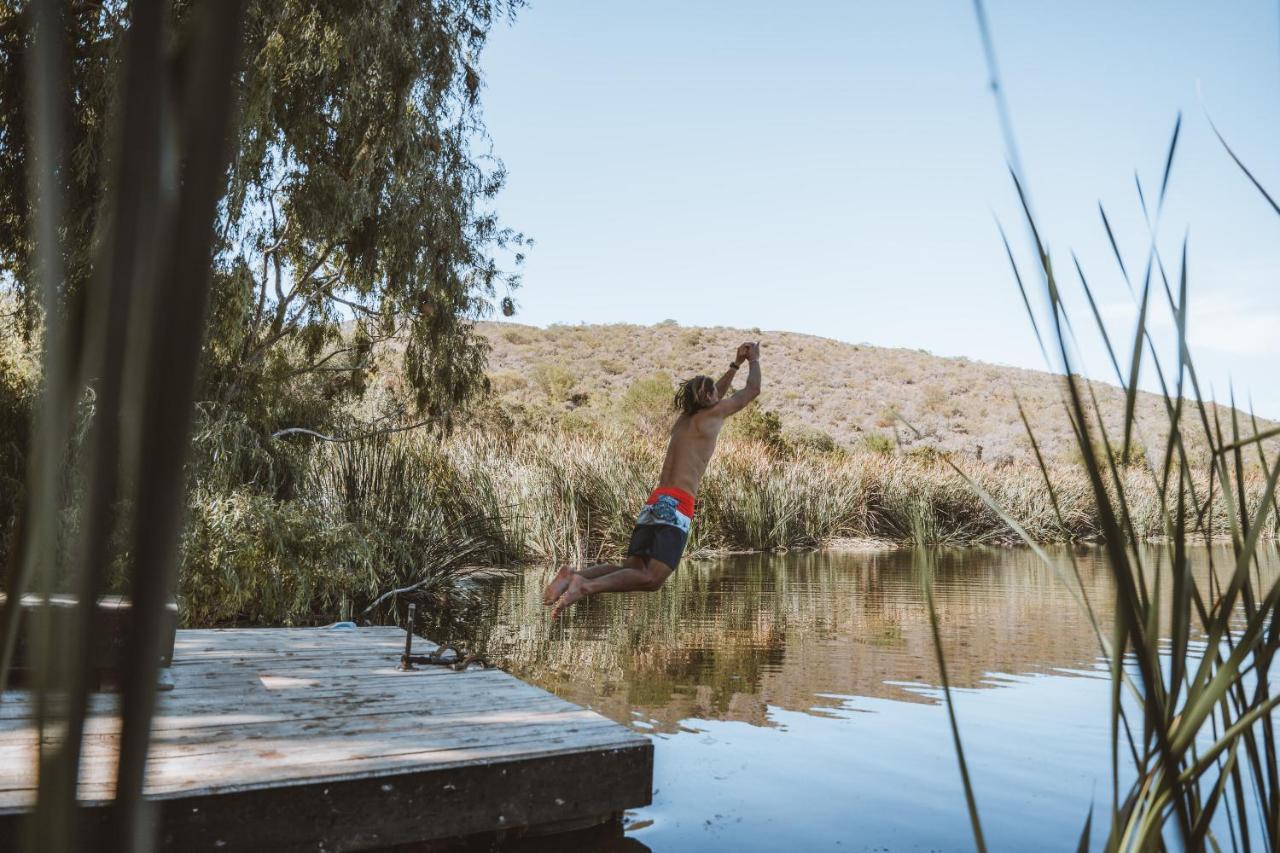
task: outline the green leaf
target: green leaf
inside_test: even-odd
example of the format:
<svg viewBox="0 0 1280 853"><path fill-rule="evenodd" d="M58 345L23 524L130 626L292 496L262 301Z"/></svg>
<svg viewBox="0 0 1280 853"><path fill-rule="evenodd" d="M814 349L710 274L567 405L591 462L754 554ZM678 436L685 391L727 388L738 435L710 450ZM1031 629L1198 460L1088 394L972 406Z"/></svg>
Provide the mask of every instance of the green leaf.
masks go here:
<svg viewBox="0 0 1280 853"><path fill-rule="evenodd" d="M1088 853L1090 840L1093 812L1093 805L1091 804L1086 821L1077 846L1078 853Z"/></svg>

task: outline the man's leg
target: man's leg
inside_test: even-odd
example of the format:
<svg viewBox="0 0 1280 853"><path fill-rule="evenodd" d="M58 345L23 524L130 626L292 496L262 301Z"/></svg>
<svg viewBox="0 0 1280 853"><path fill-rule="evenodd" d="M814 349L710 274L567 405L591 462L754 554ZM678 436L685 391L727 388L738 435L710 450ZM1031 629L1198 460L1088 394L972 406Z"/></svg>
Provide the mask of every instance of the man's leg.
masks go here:
<svg viewBox="0 0 1280 853"><path fill-rule="evenodd" d="M625 568L643 568L643 559L630 554L624 561L623 565L602 563L588 566L574 572L586 579L591 579L615 572Z"/></svg>
<svg viewBox="0 0 1280 853"><path fill-rule="evenodd" d="M576 574L570 576L569 584L556 602L551 615L553 619L564 609L585 596L606 592L655 591L661 587L672 571L670 567L656 559L650 559L641 567L623 567L590 579Z"/></svg>
<svg viewBox="0 0 1280 853"><path fill-rule="evenodd" d="M550 581L544 590L543 603L548 606L554 603L566 590L573 575L577 575L589 579L598 577L627 568L644 568L644 562L643 558L632 555L628 555L621 565L604 563L591 565L575 571L570 566L563 566Z"/></svg>

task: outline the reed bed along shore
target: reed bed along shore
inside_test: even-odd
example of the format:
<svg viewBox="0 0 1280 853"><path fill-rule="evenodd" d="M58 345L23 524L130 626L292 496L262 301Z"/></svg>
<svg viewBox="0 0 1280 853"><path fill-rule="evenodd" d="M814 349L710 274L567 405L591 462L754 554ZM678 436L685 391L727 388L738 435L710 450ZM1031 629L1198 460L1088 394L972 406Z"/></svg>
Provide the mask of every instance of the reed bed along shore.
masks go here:
<svg viewBox="0 0 1280 853"><path fill-rule="evenodd" d="M533 565L606 561L622 556L637 511L662 465L662 439L624 430L533 431L496 427L461 431L448 439L406 433L349 444L319 444L301 451L289 498L214 482L194 488L180 592L184 622L201 625L232 623L305 624L351 618L388 618L390 603L364 612L378 596L390 590L440 603L463 603L478 576ZM1017 534L944 459L926 455L809 449L731 437L723 440L701 487L689 553L814 548L845 538L868 538L910 544L995 544L1016 542ZM1030 465L987 466L970 460L962 470L988 491L1022 528L1040 542L1093 539L1102 531L1089 481L1078 465L1063 463L1051 470L1059 512L1055 512L1041 471ZM1135 464L1119 470L1136 527L1144 537L1161 534L1159 491L1148 468ZM1263 483L1248 483L1249 500L1257 503Z"/></svg>

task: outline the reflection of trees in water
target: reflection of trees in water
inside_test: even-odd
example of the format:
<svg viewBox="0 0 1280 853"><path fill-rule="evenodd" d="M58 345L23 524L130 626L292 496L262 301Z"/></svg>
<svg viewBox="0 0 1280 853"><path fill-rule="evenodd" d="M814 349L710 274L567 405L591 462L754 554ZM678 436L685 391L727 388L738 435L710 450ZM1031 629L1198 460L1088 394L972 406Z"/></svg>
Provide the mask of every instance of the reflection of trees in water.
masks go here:
<svg viewBox="0 0 1280 853"><path fill-rule="evenodd" d="M821 566L821 555L800 560L793 566L789 608L790 651L803 650L803 666L786 665L765 684L767 702L789 708L803 709L815 704L815 692L926 701L925 697L902 687L902 683L938 684L926 606L911 552L895 552L851 557L835 556ZM988 674L1042 672L1052 668L1089 666L1097 648L1084 620L1060 583L1022 551L970 549L960 552L938 552L935 598L953 686L984 687ZM1092 598L1110 600L1104 575L1090 570L1084 580ZM820 567L811 574L808 565L816 559ZM822 633L813 627L830 626Z"/></svg>
<svg viewBox="0 0 1280 853"><path fill-rule="evenodd" d="M618 720L631 721L631 710L664 709L660 719L670 727L682 717L742 718L741 697L755 695L766 671L782 667L787 619L783 599L773 593L776 585L786 580L784 563L727 571L721 565L686 562L659 595L605 596L577 604L562 626L550 623L540 600L542 578L535 576L509 583L495 596L495 616L475 639L490 659L566 698L595 708ZM751 716L764 723L763 706Z"/></svg>
<svg viewBox="0 0 1280 853"><path fill-rule="evenodd" d="M542 579L537 573L510 582L493 596L493 614L475 640L491 658L552 691L627 723L637 715L668 731L685 718L734 719L767 726L767 705L802 711L841 701L818 694L869 696L916 701L934 701L903 684L938 684L926 609L911 551L866 553L811 553L749 556L711 562L687 561L657 595L606 596L577 604L564 625L551 625L540 600ZM971 548L936 552L935 599L953 687L990 687L992 674L1023 674L1092 667L1099 648L1081 611L1061 581L1025 550ZM1086 593L1105 620L1113 604L1110 581L1099 555L1091 549L1079 557ZM1207 570L1203 553L1193 568L1203 584Z"/></svg>

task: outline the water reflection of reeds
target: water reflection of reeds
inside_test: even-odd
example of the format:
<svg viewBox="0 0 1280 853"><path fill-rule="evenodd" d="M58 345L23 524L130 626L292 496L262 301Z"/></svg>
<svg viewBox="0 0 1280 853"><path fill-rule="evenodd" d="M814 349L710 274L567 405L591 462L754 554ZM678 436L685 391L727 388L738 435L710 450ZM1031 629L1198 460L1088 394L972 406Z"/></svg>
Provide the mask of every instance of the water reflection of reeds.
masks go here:
<svg viewBox="0 0 1280 853"><path fill-rule="evenodd" d="M842 695L936 703L936 693L912 690L909 685L938 686L928 614L911 551L858 553L810 552L686 562L658 595L606 596L580 604L563 626L547 621L538 574L513 580L494 595L479 640L489 654L522 676L624 723L640 717L661 730L673 731L684 718L725 719L768 725L767 706L802 711L838 706ZM1025 549L970 549L938 552L934 595L952 684L960 688L990 688L1001 675L1092 670L1098 647L1086 620L1060 579ZM1111 611L1113 592L1099 551L1079 548L1084 591L1102 614ZM1208 587L1207 562L1198 558L1193 569L1199 583Z"/></svg>

